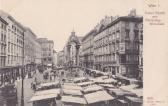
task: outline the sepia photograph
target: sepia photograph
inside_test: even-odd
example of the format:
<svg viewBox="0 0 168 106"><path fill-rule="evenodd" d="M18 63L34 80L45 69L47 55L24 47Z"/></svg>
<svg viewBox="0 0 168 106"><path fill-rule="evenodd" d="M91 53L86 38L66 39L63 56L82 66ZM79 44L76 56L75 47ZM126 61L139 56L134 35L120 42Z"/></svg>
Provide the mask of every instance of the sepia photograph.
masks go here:
<svg viewBox="0 0 168 106"><path fill-rule="evenodd" d="M143 106L143 47L143 0L0 0L0 106Z"/></svg>

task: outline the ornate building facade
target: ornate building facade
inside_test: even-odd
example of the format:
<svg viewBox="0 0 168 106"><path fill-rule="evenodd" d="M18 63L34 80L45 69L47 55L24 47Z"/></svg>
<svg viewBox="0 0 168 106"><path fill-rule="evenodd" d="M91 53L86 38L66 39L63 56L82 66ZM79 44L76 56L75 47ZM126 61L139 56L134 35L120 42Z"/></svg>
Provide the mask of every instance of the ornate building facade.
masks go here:
<svg viewBox="0 0 168 106"><path fill-rule="evenodd" d="M80 51L81 41L80 42L81 39L75 35L75 34L74 30L72 33L71 31L71 34L66 45L64 49L65 53L65 56L66 64L69 68L71 66L74 67L79 66L79 55Z"/></svg>
<svg viewBox="0 0 168 106"><path fill-rule="evenodd" d="M91 30L90 32L83 37L82 42L82 60L83 62L82 67L90 68L93 69L94 65L94 59L93 50L93 46L94 34L97 32L95 30Z"/></svg>
<svg viewBox="0 0 168 106"><path fill-rule="evenodd" d="M121 75L131 77L138 77L139 55L140 57L139 53L140 39L142 35L141 33L142 31L142 27L141 27L143 20L143 18L136 15L135 11L133 11L127 16L119 17L115 19L109 24L106 26L101 26L99 31L95 34L94 41L94 54L95 58L94 65L95 63L95 68L99 70L111 72L114 75Z"/></svg>
<svg viewBox="0 0 168 106"><path fill-rule="evenodd" d="M41 64L41 56L42 58L41 53L42 55L41 51L41 47L39 43L37 41L37 37L30 28L24 28L26 29L24 33L24 39L25 43L24 46L25 60L24 58L25 62L26 65L34 63L32 64Z"/></svg>
<svg viewBox="0 0 168 106"><path fill-rule="evenodd" d="M7 35L7 27L8 23L2 18L0 16L0 68L7 66L6 65L6 56L7 58L6 54L6 50L7 46L6 47L7 43L7 37L6 39Z"/></svg>

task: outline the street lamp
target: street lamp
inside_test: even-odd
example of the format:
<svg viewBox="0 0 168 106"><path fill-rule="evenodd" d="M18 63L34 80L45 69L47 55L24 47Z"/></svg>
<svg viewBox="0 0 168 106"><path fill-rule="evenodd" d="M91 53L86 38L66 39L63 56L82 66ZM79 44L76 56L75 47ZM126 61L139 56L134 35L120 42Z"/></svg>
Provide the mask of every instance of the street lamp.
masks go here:
<svg viewBox="0 0 168 106"><path fill-rule="evenodd" d="M22 56L23 56L22 59L22 70L21 71L22 83L21 96L21 106L24 106L24 31L23 33L23 43Z"/></svg>

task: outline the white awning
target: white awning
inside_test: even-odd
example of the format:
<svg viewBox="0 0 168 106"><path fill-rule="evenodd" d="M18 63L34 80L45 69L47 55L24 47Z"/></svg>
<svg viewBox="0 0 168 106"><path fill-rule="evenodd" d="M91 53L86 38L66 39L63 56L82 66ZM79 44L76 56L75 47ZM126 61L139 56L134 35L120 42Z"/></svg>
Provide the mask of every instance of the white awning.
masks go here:
<svg viewBox="0 0 168 106"><path fill-rule="evenodd" d="M59 84L59 82L50 82L48 83L41 83L40 86L42 87L46 87Z"/></svg>
<svg viewBox="0 0 168 106"><path fill-rule="evenodd" d="M44 95L37 95L33 96L30 100L30 102L42 100L47 99L56 98L57 96L57 94L48 94Z"/></svg>
<svg viewBox="0 0 168 106"><path fill-rule="evenodd" d="M110 95L105 91L98 91L93 93L92 93L84 95L84 96L86 99L88 103L88 104L93 103L104 101L112 100L115 98Z"/></svg>
<svg viewBox="0 0 168 106"><path fill-rule="evenodd" d="M62 102L72 103L85 104L87 103L85 99L80 97L66 96L62 96Z"/></svg>
<svg viewBox="0 0 168 106"><path fill-rule="evenodd" d="M130 85L122 86L119 88L130 91L131 90L137 87L139 85L133 84Z"/></svg>
<svg viewBox="0 0 168 106"><path fill-rule="evenodd" d="M141 98L134 97L126 96L127 99L133 102L135 102L142 103L143 101L143 99Z"/></svg>
<svg viewBox="0 0 168 106"><path fill-rule="evenodd" d="M91 86L86 87L83 91L86 93L87 92L102 90L103 88L100 86L96 85L93 85Z"/></svg>
<svg viewBox="0 0 168 106"><path fill-rule="evenodd" d="M115 95L119 96L123 96L128 95L135 96L135 93L132 93L132 92L120 89L112 89L114 88L110 89L112 88L108 89L109 91L114 93Z"/></svg>
<svg viewBox="0 0 168 106"><path fill-rule="evenodd" d="M79 86L75 85L63 85L62 88L65 89L70 89L77 90L81 90L83 89Z"/></svg>
<svg viewBox="0 0 168 106"><path fill-rule="evenodd" d="M142 89L138 88L135 88L139 85L131 84L133 85L122 86L120 87L121 89L129 91L136 94L138 97L142 97L143 95L143 89L141 88Z"/></svg>
<svg viewBox="0 0 168 106"><path fill-rule="evenodd" d="M36 91L34 95L37 95L35 96L40 95L53 94L59 94L60 93L60 89L52 89L48 90Z"/></svg>
<svg viewBox="0 0 168 106"><path fill-rule="evenodd" d="M31 99L30 98L30 102L41 100L53 98L57 97L58 94L60 94L60 89L51 89L49 90L44 90L35 92L35 93Z"/></svg>
<svg viewBox="0 0 168 106"><path fill-rule="evenodd" d="M66 94L75 95L82 96L83 95L80 90L73 90L67 89L63 89L63 93Z"/></svg>
<svg viewBox="0 0 168 106"><path fill-rule="evenodd" d="M84 77L78 77L80 78L76 78L75 77L74 82L85 80L88 78Z"/></svg>

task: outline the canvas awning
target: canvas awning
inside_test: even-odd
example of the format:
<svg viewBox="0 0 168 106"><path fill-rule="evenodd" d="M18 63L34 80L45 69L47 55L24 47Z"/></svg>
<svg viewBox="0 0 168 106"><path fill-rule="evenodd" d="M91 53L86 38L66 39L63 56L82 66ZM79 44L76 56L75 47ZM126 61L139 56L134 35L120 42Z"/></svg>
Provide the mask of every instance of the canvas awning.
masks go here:
<svg viewBox="0 0 168 106"><path fill-rule="evenodd" d="M90 85L94 84L94 82L90 81L88 82L83 82L76 84L79 86L83 86Z"/></svg>
<svg viewBox="0 0 168 106"><path fill-rule="evenodd" d="M47 99L56 98L57 96L57 94L48 94L44 95L36 95L31 98L30 101L31 102L42 100Z"/></svg>
<svg viewBox="0 0 168 106"><path fill-rule="evenodd" d="M71 103L85 104L87 104L86 100L85 99L80 97L66 96L62 96L62 102Z"/></svg>
<svg viewBox="0 0 168 106"><path fill-rule="evenodd" d="M75 85L63 85L62 88L65 89L70 89L77 90L81 90L83 89L79 86Z"/></svg>
<svg viewBox="0 0 168 106"><path fill-rule="evenodd" d="M105 91L96 91L98 92L91 93L84 95L85 98L88 103L89 104L99 102L112 100L115 98L110 95Z"/></svg>
<svg viewBox="0 0 168 106"><path fill-rule="evenodd" d="M96 91L104 89L100 86L96 85L93 85L91 86L86 87L83 91L86 92L84 93L89 92Z"/></svg>
<svg viewBox="0 0 168 106"><path fill-rule="evenodd" d="M54 98L57 97L58 94L60 94L60 89L49 89L51 90L47 90L39 91L35 92L35 93L31 99L30 98L30 102L37 101L41 100Z"/></svg>
<svg viewBox="0 0 168 106"><path fill-rule="evenodd" d="M59 82L50 82L48 83L43 83L39 85L42 87L46 87L59 84Z"/></svg>
<svg viewBox="0 0 168 106"><path fill-rule="evenodd" d="M41 83L38 87L37 85L37 89L39 89L47 87L55 86L59 84L59 82L51 82L47 83Z"/></svg>
<svg viewBox="0 0 168 106"><path fill-rule="evenodd" d="M53 94L59 94L60 93L60 89L50 89L48 90L36 91L34 95L40 95Z"/></svg>
<svg viewBox="0 0 168 106"><path fill-rule="evenodd" d="M110 93L112 93L116 95L117 96L129 96L127 95L135 96L135 93L132 93L132 92L120 89L108 89Z"/></svg>
<svg viewBox="0 0 168 106"><path fill-rule="evenodd" d="M83 95L80 90L76 90L68 89L63 89L63 93L65 94L72 95L82 96Z"/></svg>
<svg viewBox="0 0 168 106"><path fill-rule="evenodd" d="M132 102L142 103L143 101L143 99L141 98L134 97L128 96L124 97Z"/></svg>

